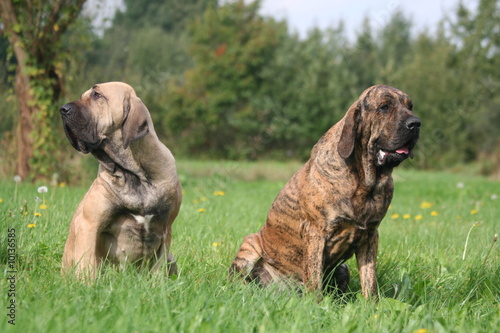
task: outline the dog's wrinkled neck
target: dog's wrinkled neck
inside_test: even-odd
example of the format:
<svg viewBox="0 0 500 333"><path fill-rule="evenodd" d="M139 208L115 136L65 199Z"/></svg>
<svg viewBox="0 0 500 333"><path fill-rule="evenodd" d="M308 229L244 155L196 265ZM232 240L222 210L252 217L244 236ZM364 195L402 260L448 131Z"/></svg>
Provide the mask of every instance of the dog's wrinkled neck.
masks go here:
<svg viewBox="0 0 500 333"><path fill-rule="evenodd" d="M320 139L313 149L311 155L311 160L317 168L320 173L332 183L335 183L338 178L350 179L352 183L356 183L361 190L367 193L373 192L377 187L382 186L389 180L391 180L392 167L377 168L374 162L374 155L371 142L364 142L362 133L358 133L353 151L351 155L344 159L338 153L336 147L331 147L331 141L336 142L336 138L340 138L341 126L335 125Z"/></svg>
<svg viewBox="0 0 500 333"><path fill-rule="evenodd" d="M91 152L99 162L104 172L108 174L106 178L118 183L127 179L134 178L138 181L145 184L150 184L168 181L168 176L175 168L175 163L169 161L175 161L169 150L164 145L160 143L153 130L140 139L132 142L126 149L121 144L119 140L104 140L100 147ZM163 161L159 161L159 156L171 156ZM151 157L151 151L158 152ZM158 149L163 150L163 152L159 153Z"/></svg>
<svg viewBox="0 0 500 333"><path fill-rule="evenodd" d="M111 173L114 173L116 169L116 163L108 156L104 150L99 148L92 151L91 152L91 153L99 162L102 167L106 170Z"/></svg>
<svg viewBox="0 0 500 333"><path fill-rule="evenodd" d="M142 167L141 164L134 160L129 148L125 149L119 145L115 144L113 140L104 140L100 148L91 152L99 162L106 172L112 176L121 177L125 174L136 177L143 182L150 182L148 175Z"/></svg>
<svg viewBox="0 0 500 333"><path fill-rule="evenodd" d="M363 142L361 138L360 141L355 150L351 156L352 161L346 161L346 163L351 169L358 168L354 171L358 174L360 184L362 184L370 191L384 184L390 177L391 180L393 168L394 167L388 166L377 167L375 161L375 153L373 145L371 142Z"/></svg>

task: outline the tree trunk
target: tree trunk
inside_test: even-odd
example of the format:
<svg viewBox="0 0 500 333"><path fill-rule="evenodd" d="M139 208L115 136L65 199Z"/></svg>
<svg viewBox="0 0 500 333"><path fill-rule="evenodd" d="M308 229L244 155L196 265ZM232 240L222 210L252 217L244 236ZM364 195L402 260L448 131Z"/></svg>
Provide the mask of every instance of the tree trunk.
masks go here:
<svg viewBox="0 0 500 333"><path fill-rule="evenodd" d="M0 6L3 23L10 32L7 36L12 47L17 61L15 81L15 90L18 103L19 115L16 133L17 154L16 169L16 174L20 176L24 179L28 177L30 170L30 159L33 153L33 141L31 137L31 133L33 129L33 114L36 112L33 98L30 93L30 80L26 68L26 62L28 58L26 50L20 36L14 31L12 27L19 24L11 1L1 1Z"/></svg>
<svg viewBox="0 0 500 333"><path fill-rule="evenodd" d="M16 97L18 101L19 115L16 133L17 149L17 153L16 174L20 176L24 179L28 177L30 170L30 162L33 152L33 140L31 136L33 129L33 115L36 111L34 110L35 106L30 106L28 101L32 100L29 89L29 78L22 73L25 66L18 66L16 71L15 86Z"/></svg>
<svg viewBox="0 0 500 333"><path fill-rule="evenodd" d="M0 18L17 62L14 87L18 103L19 114L16 135L17 150L16 173L23 178L27 178L31 172L39 172L36 165L31 165L35 148L38 144L33 137L46 135L43 130L49 128L50 124L43 123L44 119L36 119L36 115L40 114L40 102L31 90L35 85L40 89L44 88L52 103L56 101L63 90L62 79L56 69L57 54L61 52L61 47L57 45L60 38L80 12L85 0L40 0L30 1L0 0ZM49 86L46 82L47 78L53 79L54 83ZM37 126L42 126L42 134L36 133ZM37 74L30 73L29 66L33 66ZM44 74L41 79L39 70L44 70ZM39 165L48 161L38 161ZM43 107L47 106L47 100L45 100Z"/></svg>

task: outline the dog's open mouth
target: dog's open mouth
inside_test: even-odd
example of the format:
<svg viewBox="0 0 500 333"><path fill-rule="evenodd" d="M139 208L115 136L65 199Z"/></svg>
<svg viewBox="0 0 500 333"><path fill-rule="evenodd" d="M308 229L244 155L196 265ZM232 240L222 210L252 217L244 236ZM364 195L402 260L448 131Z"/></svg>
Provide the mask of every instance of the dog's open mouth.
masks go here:
<svg viewBox="0 0 500 333"><path fill-rule="evenodd" d="M379 149L376 154L376 162L378 166L380 166L388 164L397 165L408 157L413 158L413 153L408 145L406 145L399 148L391 151L389 150Z"/></svg>

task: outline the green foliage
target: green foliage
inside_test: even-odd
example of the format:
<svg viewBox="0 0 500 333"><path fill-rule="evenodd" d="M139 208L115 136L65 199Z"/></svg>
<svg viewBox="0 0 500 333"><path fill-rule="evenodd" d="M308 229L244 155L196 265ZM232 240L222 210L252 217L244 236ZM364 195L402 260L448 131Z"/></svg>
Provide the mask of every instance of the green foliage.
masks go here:
<svg viewBox="0 0 500 333"><path fill-rule="evenodd" d="M52 109L54 108L53 101L53 96L47 88L51 84L42 78L37 79L32 79L31 90L34 105L38 111L33 115L36 126L32 133L33 145L33 154L31 158L31 167L34 175L44 176L47 177L51 174L57 171L58 162L62 158L56 155L61 151L57 148L61 145L61 135L54 135L56 131L62 134L56 125L54 119L56 114ZM32 78L36 76L32 75Z"/></svg>
<svg viewBox="0 0 500 333"><path fill-rule="evenodd" d="M125 0L124 3L126 8L124 12L118 11L114 18L113 27L122 27L133 26L137 29L143 28L148 26L153 27L157 27L168 33L183 30L194 15L201 13L207 8L216 8L218 2L214 0L146 0L139 1L129 0Z"/></svg>
<svg viewBox="0 0 500 333"><path fill-rule="evenodd" d="M32 99L29 106L36 110L33 114L34 129L31 134L33 142L33 154L30 161L33 178L43 177L47 179L55 173L62 171L60 165L64 158L62 147L66 140L63 133L58 110L65 88L63 84L65 77L66 63L70 63L73 59L74 52L64 52L69 49L65 43L67 39L51 36L46 32L47 38L52 41L50 48L46 45L40 50L33 50L27 60L25 70L30 79L30 85L29 89ZM73 34L72 37L78 39L80 47L85 45L85 34ZM65 22L55 22L53 30L59 30L58 25ZM42 37L37 43L46 43ZM64 16L66 10L62 10L59 15ZM29 37L25 42L30 42ZM75 8L71 10L79 10Z"/></svg>
<svg viewBox="0 0 500 333"><path fill-rule="evenodd" d="M284 40L276 52L275 56L266 68L262 96L256 101L257 107L267 111L267 118L259 123L260 131L254 140L261 145L255 147L255 155L266 154L266 150L285 151L288 157L306 158L311 148L326 131L331 126L344 115L347 105L352 102L350 93L353 89L354 80L343 66L341 48L345 41L340 28L335 30L328 30L323 33L318 30L311 31L305 40L299 40L297 36L293 36Z"/></svg>
<svg viewBox="0 0 500 333"><path fill-rule="evenodd" d="M495 33L490 29L499 24L498 17L490 13L500 10L491 7L492 2L482 0L475 16L461 7L457 11L458 20L451 23L450 29L440 29L434 38L422 33L413 43L411 55L398 72L395 80L400 87L412 96L417 114L422 118L424 132L418 145L418 164L422 167L442 167L458 162L470 162L476 159L481 152L493 158L494 154L499 154L498 148L499 138L497 128L500 118L498 99L494 93L498 88L500 81L500 72L492 68L491 64L500 62L499 43Z"/></svg>
<svg viewBox="0 0 500 333"><path fill-rule="evenodd" d="M264 168L260 174L279 174L287 180L293 170L286 165L233 162L202 163L200 170L215 170L216 174L197 177L185 169L194 161L183 161L178 165L183 181L184 196L181 211L173 226L172 251L178 262L180 271L177 279L169 279L157 274L147 274L128 267L121 269L109 269L93 283L81 283L72 277L61 277L60 272L61 259L71 217L87 188L51 187L42 199L35 186L21 182L16 190L13 180L0 181L0 226L2 243L7 236L7 229L16 228L17 260L17 312L16 329L27 332L115 332L119 331L136 332L408 332L496 332L500 323L498 312L500 289L500 253L498 241L490 251L494 234L498 232L498 200L491 195L500 195L500 183L465 175L398 170L395 179L395 196L390 210L380 227L380 240L377 270L380 296L379 303L365 301L361 294L355 259L348 262L352 277L348 293L343 300L327 295L320 301L313 295L240 284L239 280L232 283L227 277L228 269L245 235L257 231L263 224L269 207L286 180L246 182L233 178L234 174L246 175L249 168ZM0 248L1 290L8 291L6 246ZM462 259L465 239L470 227L477 221L483 222L471 232L466 259ZM12 330L5 317L0 323L0 331ZM46 209L40 209L41 202L33 200L36 195L46 202ZM8 299L6 292L1 302L6 308Z"/></svg>
<svg viewBox="0 0 500 333"><path fill-rule="evenodd" d="M5 26L5 34L14 45L9 45L6 62L15 57L15 90L18 101L19 115L19 125L16 135L20 137L31 136L31 142L25 142L23 146L19 147L18 160L17 170L22 172L24 177L29 176L23 173L30 172L33 179L40 177L47 178L61 160L59 153L60 135L53 135L58 132L54 119L57 113L59 99L64 93L64 63L68 60L61 38L80 10L84 0L65 1L63 7L59 1L42 1L38 0L27 3L16 1L6 1L2 6L2 22ZM19 161L29 159L29 166Z"/></svg>
<svg viewBox="0 0 500 333"><path fill-rule="evenodd" d="M407 92L414 100L415 112L423 121L421 137L414 162L404 164L427 168L440 168L481 160L484 172L498 173L499 149L500 95L496 93L500 84L499 0L482 0L472 9L459 4L436 28L416 34L410 19L399 11L381 20L367 17L352 40L347 38L342 25L324 30L312 29L304 38L290 32L285 21L279 22L259 14L259 1L230 1L219 7L216 0L127 1L123 11L117 13L110 26L101 37L90 32L88 23L79 18L61 41L45 52L56 55L53 68L37 63L30 64L30 73L42 80L31 87L43 100L65 72L64 85L72 101L95 82L121 80L131 84L150 110L158 134L176 155L244 160L306 158L314 144L328 128L338 121L363 90L374 84L388 84ZM40 114L39 145L52 141L52 149L59 144L45 135L55 131L55 115L57 107L53 99L45 114ZM11 137L14 115L7 111L1 120L0 131L7 138ZM62 156L50 152L34 158L33 162L46 165L39 170L52 170L56 162L42 159ZM25 29L27 35L37 34L34 26L23 20L14 30ZM5 78L10 62L5 59L1 87L11 87ZM5 43L0 40L0 55L4 55ZM9 100L8 111L17 106ZM54 52L58 46L64 51Z"/></svg>
<svg viewBox="0 0 500 333"><path fill-rule="evenodd" d="M143 1L125 1L125 12L118 11L113 20L113 25L105 31L102 38L96 40L94 50L89 52L88 60L93 68L93 75L99 77L99 82L115 80L125 80L139 87L146 81L150 80L159 81L161 87L165 88L165 80L161 78L162 74L181 73L191 64L190 58L187 54L187 40L186 25L207 8L213 7L217 4L212 0L191 0L187 1L175 0L162 1L154 0L147 0ZM146 87L146 92L152 88Z"/></svg>
<svg viewBox="0 0 500 333"><path fill-rule="evenodd" d="M473 161L481 154L491 155L498 154L499 137L495 128L500 116L497 97L494 92L500 82L498 37L494 30L498 25L498 10L497 1L482 0L476 12L470 13L463 6L457 9L457 20L449 20L446 28L443 24L434 35L424 32L414 38L411 33L412 23L398 11L378 30L372 28L373 23L366 20L354 43L347 41L340 25L337 29L313 30L303 40L288 32L284 22L278 23L258 15L259 1L246 4L239 2L228 4L216 11L211 7L191 28L193 67L170 86L164 99L167 106L156 118L163 120L161 131L176 150L190 156L208 155L214 157L249 159L268 157L293 157L306 158L312 146L326 130L342 117L349 106L365 88L374 84L389 84L408 92L414 100L416 114L422 117L423 125L417 163L421 167L441 167L456 163Z"/></svg>
<svg viewBox="0 0 500 333"><path fill-rule="evenodd" d="M174 75L179 75L192 65L192 60L188 53L188 49L190 44L186 26L207 8L216 7L216 2L212 0L170 0L166 1L148 0L146 1L125 1L125 10L117 12L113 20L113 25L104 31L102 38L95 38L93 48L88 51L85 62L87 70L80 73L85 77L84 84L81 83L73 89L76 96L97 82L116 81L125 81L133 86L141 98L152 112L153 118L162 118L161 112L166 108L162 99L168 84Z"/></svg>
<svg viewBox="0 0 500 333"><path fill-rule="evenodd" d="M260 125L266 116L267 111L256 107L255 103L262 95L261 91L266 84L264 75L269 59L273 59L273 55L280 42L285 36L284 25L271 20L264 19L258 15L258 1L247 5L241 1L225 5L217 10L209 7L201 18L197 19L191 29L191 53L195 66L184 74L183 80L170 86L166 102L168 106L163 122L171 131L170 140L175 140L181 147L194 153L203 155L234 158L249 157L244 145L249 136L259 131Z"/></svg>

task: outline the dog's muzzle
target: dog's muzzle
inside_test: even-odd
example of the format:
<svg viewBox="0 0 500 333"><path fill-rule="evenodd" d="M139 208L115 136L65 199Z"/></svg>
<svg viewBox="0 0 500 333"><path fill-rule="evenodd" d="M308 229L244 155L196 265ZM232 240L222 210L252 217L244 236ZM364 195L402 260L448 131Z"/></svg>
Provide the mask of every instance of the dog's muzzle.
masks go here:
<svg viewBox="0 0 500 333"><path fill-rule="evenodd" d="M61 106L59 110L62 116L63 126L66 136L74 148L79 151L86 154L98 148L102 141L95 132L95 128L93 128L88 124L92 121L84 117L81 112L77 112L78 108L72 103L68 103Z"/></svg>
<svg viewBox="0 0 500 333"><path fill-rule="evenodd" d="M413 158L414 155L412 151L416 144L418 140L420 131L421 122L419 118L415 116L411 116L404 122L404 137L401 141L405 143L397 145L393 148L389 149L381 148L377 149L376 154L376 166L382 166L386 165L395 167L399 165L403 161L409 157Z"/></svg>

